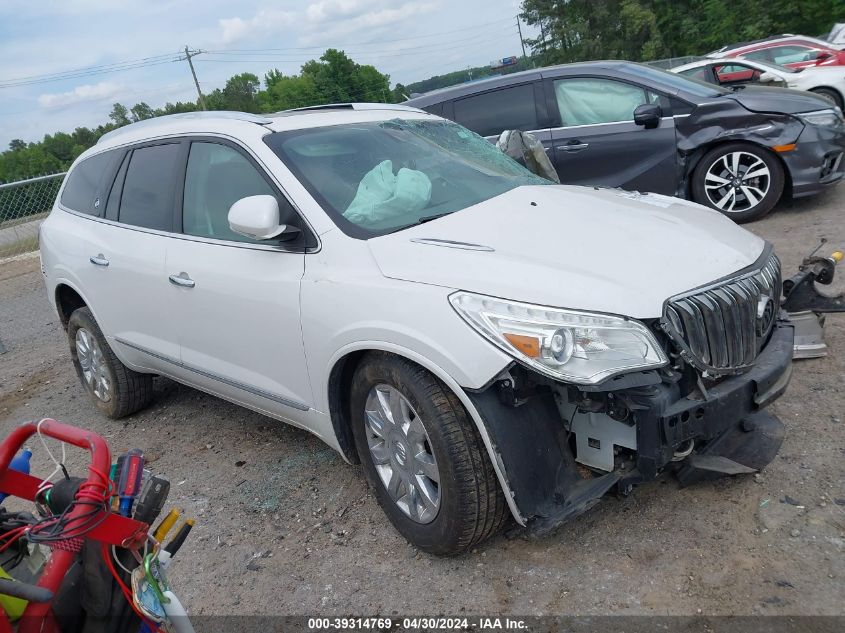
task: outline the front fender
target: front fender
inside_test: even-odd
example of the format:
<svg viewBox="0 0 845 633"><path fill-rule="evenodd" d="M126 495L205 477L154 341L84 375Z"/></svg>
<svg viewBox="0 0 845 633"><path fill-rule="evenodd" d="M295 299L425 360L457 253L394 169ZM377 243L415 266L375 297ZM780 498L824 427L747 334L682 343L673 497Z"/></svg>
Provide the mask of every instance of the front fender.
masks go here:
<svg viewBox="0 0 845 633"><path fill-rule="evenodd" d="M388 342L372 340L374 341L359 341L345 346L337 351L332 358L331 368L351 354L361 351L383 351L407 358L428 370L451 389L461 402L474 423L481 437L498 479L512 514L517 522L523 526L527 523L521 514L515 502L514 495L500 454L481 415L472 400L458 382L445 370L426 356L406 347ZM325 395L329 393L329 384L327 380L322 391Z"/></svg>

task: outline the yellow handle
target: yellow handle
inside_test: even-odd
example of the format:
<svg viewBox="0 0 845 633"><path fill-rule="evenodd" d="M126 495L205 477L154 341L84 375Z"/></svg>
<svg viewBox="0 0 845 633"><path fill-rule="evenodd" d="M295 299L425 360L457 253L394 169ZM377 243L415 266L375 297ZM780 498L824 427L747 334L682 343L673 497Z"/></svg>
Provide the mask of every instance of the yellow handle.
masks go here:
<svg viewBox="0 0 845 633"><path fill-rule="evenodd" d="M181 511L177 508L173 508L162 521L156 530L153 535L157 541L162 542L163 540L181 515Z"/></svg>
<svg viewBox="0 0 845 633"><path fill-rule="evenodd" d="M835 251L831 254L831 258L834 262L838 263L842 261L843 257L843 252L841 251Z"/></svg>

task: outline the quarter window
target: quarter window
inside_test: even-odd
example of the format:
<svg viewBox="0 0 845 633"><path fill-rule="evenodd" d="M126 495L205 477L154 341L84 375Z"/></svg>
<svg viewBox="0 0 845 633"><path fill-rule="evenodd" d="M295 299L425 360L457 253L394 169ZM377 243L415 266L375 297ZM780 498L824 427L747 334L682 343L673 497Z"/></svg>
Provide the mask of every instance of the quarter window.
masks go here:
<svg viewBox="0 0 845 633"><path fill-rule="evenodd" d="M119 222L141 227L165 231L172 231L173 187L179 152L179 144L174 143L138 148L133 151L128 166L121 198Z"/></svg>
<svg viewBox="0 0 845 633"><path fill-rule="evenodd" d="M656 95L650 95L641 87L613 80L598 78L573 78L554 81L554 89L562 126L588 125L628 121L633 121L633 112L639 105L660 102Z"/></svg>
<svg viewBox="0 0 845 633"><path fill-rule="evenodd" d="M110 170L112 152L103 152L81 161L70 173L61 196L61 205L78 212L93 215L100 215L106 199L101 199L101 192L105 178Z"/></svg>
<svg viewBox="0 0 845 633"><path fill-rule="evenodd" d="M534 95L533 84L523 84L457 100L454 104L454 120L482 136L498 135L505 130L514 130L531 131L539 128Z"/></svg>
<svg viewBox="0 0 845 633"><path fill-rule="evenodd" d="M272 195L278 199L273 189L255 167L238 151L225 145L206 142L194 142L191 146L187 167L183 204L183 233L191 235L226 240L245 242L257 242L252 239L234 232L229 228L228 213L231 206L241 198L257 195ZM280 204L282 224L291 218L292 212Z"/></svg>

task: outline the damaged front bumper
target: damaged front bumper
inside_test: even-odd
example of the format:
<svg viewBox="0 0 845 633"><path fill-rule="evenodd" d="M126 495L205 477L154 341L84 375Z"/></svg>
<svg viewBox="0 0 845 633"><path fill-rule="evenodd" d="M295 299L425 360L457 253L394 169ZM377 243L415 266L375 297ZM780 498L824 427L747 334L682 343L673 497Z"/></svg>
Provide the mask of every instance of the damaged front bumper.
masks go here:
<svg viewBox="0 0 845 633"><path fill-rule="evenodd" d="M794 150L778 154L787 166L792 184L792 197L800 197L813 195L842 180L845 175L845 127L826 127L807 125L797 140Z"/></svg>
<svg viewBox="0 0 845 633"><path fill-rule="evenodd" d="M691 394L682 395L680 381L669 372L652 371L630 374L589 389L561 385L539 384L520 390L512 376L498 380L483 391L467 393L488 429L515 504L526 524L535 532L545 532L588 509L613 487L626 494L636 484L656 478L662 471L674 469L683 485L714 476L758 471L773 459L783 439L783 427L778 418L762 410L784 392L792 375L793 329L789 323L780 321L750 371L727 378L706 389L703 384Z"/></svg>

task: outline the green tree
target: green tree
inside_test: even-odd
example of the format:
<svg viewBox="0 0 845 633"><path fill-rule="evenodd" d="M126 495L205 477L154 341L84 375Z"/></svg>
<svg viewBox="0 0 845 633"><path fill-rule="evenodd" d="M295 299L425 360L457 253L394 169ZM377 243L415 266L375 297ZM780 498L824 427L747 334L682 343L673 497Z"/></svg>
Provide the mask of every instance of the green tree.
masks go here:
<svg viewBox="0 0 845 633"><path fill-rule="evenodd" d="M206 99L207 107L211 110L229 110L255 113L259 111L256 97L260 87L260 81L257 76L251 73L241 73L230 78L223 89L215 89Z"/></svg>
<svg viewBox="0 0 845 633"><path fill-rule="evenodd" d="M159 116L189 112L195 111L199 109L197 104L193 102L178 102L174 103L168 102L163 107L155 110L154 115Z"/></svg>
<svg viewBox="0 0 845 633"><path fill-rule="evenodd" d="M27 145L23 140L19 139L13 139L9 144L9 151L16 151L20 150L25 149Z"/></svg>
<svg viewBox="0 0 845 633"><path fill-rule="evenodd" d="M312 76L303 75L286 76L279 73L273 77L266 90L258 93L257 99L261 112L272 112L329 102L321 99Z"/></svg>
<svg viewBox="0 0 845 633"><path fill-rule="evenodd" d="M116 127L127 125L131 122L129 118L129 112L126 107L119 103L115 103L109 116Z"/></svg>
<svg viewBox="0 0 845 633"><path fill-rule="evenodd" d="M520 14L523 20L539 29L542 35L525 41L542 64L613 58L644 61L665 57L703 54L731 43L755 39L786 32L818 35L827 32L834 22L845 19L845 3L840 0L674 0L523 0Z"/></svg>
<svg viewBox="0 0 845 633"><path fill-rule="evenodd" d="M155 113L151 107L145 102L140 102L130 109L132 122L136 122L155 117Z"/></svg>

